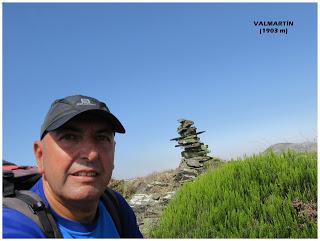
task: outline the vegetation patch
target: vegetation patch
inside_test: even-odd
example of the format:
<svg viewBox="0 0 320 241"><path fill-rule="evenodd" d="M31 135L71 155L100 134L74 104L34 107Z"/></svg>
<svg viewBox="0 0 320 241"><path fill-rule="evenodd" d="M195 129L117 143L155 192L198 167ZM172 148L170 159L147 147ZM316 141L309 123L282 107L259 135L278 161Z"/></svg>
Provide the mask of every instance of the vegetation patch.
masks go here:
<svg viewBox="0 0 320 241"><path fill-rule="evenodd" d="M270 152L229 162L199 177L193 182L185 183L173 199L166 207L157 226L150 233L152 238L317 238L317 153L297 153L289 151L280 155Z"/></svg>

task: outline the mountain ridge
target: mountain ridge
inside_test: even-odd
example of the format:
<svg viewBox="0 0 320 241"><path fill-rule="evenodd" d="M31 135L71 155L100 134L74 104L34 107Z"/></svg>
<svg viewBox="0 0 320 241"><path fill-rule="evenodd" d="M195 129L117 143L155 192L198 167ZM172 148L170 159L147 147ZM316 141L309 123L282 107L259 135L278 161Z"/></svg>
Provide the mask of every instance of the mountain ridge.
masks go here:
<svg viewBox="0 0 320 241"><path fill-rule="evenodd" d="M308 142L294 143L279 143L272 145L265 150L264 152L267 152L272 150L274 153L279 154L285 152L286 152L289 150L299 152L317 152L317 144L318 143L314 142L306 141Z"/></svg>

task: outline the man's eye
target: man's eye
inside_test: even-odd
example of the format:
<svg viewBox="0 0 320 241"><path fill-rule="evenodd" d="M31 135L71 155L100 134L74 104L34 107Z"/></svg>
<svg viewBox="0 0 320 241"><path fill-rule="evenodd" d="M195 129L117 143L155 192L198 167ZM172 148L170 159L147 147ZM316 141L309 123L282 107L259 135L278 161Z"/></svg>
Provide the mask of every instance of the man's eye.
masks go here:
<svg viewBox="0 0 320 241"><path fill-rule="evenodd" d="M97 138L97 140L102 141L110 141L110 137L106 135L98 135Z"/></svg>
<svg viewBox="0 0 320 241"><path fill-rule="evenodd" d="M77 140L77 136L73 134L66 134L64 135L59 139L64 140L68 140L72 141Z"/></svg>

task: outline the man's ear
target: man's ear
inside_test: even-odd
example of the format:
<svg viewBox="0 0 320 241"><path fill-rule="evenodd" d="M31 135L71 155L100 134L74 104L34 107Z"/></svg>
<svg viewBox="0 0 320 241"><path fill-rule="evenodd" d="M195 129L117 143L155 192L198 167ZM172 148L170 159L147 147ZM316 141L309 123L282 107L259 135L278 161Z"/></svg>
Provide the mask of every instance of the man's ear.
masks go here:
<svg viewBox="0 0 320 241"><path fill-rule="evenodd" d="M38 140L39 141L35 141L33 145L33 149L34 153L37 163L39 173L42 174L44 173L43 162L43 149L44 145L42 141Z"/></svg>

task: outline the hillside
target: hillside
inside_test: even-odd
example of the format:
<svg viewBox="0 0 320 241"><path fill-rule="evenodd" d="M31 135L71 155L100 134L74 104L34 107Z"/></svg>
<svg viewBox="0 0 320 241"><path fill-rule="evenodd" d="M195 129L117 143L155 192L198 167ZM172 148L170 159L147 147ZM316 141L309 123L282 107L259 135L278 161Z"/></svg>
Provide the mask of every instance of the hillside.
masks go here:
<svg viewBox="0 0 320 241"><path fill-rule="evenodd" d="M301 143L280 143L273 145L268 148L267 148L265 152L271 151L271 150L275 153L280 154L289 150L291 150L297 152L306 152L304 151L311 152L316 152L317 150L317 143L313 142L305 142Z"/></svg>
<svg viewBox="0 0 320 241"><path fill-rule="evenodd" d="M167 206L170 201L175 195L176 192L180 189L184 182L192 181L197 175L195 170L187 170L183 169L183 171L180 166L175 169L158 172L153 173L147 176L126 180L117 180L113 179L109 184L109 186L118 191L125 197L136 214L139 227L145 238L150 238L150 232L155 224L157 224L165 206ZM271 150L280 154L287 150L282 148L281 151L277 151L278 146L285 147L290 146L290 149L300 152L313 150L310 146L316 147L316 143L307 144L301 143L281 143L270 146L264 153L266 153ZM220 166L227 164L228 162L214 158L212 161L208 162L205 166L207 170L215 169Z"/></svg>
<svg viewBox="0 0 320 241"><path fill-rule="evenodd" d="M287 152L279 155L269 152L263 154L227 163L199 177L195 181L187 183L180 188L173 199L165 208L158 224L151 232L151 237L156 238L317 238L317 153L301 153Z"/></svg>

